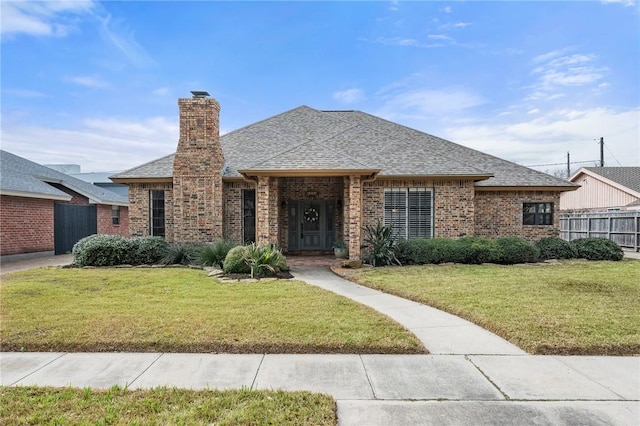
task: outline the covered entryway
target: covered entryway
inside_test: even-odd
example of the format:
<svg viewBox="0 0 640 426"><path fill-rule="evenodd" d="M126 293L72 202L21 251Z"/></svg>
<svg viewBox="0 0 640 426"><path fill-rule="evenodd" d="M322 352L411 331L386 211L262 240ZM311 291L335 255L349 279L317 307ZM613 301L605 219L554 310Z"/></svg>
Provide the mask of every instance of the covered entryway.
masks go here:
<svg viewBox="0 0 640 426"><path fill-rule="evenodd" d="M334 242L335 228L335 202L332 200L295 200L289 202L288 212L289 236L289 250L306 250L310 251L327 250L331 249Z"/></svg>
<svg viewBox="0 0 640 426"><path fill-rule="evenodd" d="M80 205L57 203L54 206L54 251L55 255L69 253L72 249L76 242L85 237L97 233L97 211L95 205Z"/></svg>

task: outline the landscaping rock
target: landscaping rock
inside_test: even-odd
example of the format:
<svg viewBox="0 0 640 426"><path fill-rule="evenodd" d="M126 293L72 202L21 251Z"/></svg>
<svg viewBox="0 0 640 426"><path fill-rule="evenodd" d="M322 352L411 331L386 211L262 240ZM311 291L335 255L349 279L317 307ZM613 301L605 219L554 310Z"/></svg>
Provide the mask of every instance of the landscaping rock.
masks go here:
<svg viewBox="0 0 640 426"><path fill-rule="evenodd" d="M207 275L210 277L218 277L224 275L224 273L222 270L213 268L208 268L210 269Z"/></svg>
<svg viewBox="0 0 640 426"><path fill-rule="evenodd" d="M133 266L129 264L123 264L119 265L116 265L115 268L132 268Z"/></svg>
<svg viewBox="0 0 640 426"><path fill-rule="evenodd" d="M341 262L341 267L343 268L354 269L358 269L362 267L362 261L360 260L345 260Z"/></svg>

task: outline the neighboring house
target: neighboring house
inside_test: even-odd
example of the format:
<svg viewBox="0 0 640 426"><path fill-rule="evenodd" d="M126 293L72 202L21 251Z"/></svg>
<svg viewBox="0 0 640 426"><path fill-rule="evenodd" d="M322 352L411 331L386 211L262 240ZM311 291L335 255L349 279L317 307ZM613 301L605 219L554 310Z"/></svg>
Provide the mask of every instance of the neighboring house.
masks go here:
<svg viewBox="0 0 640 426"><path fill-rule="evenodd" d="M128 186L126 185L115 183L108 178L116 172L81 172L81 166L76 164L46 164L45 166L53 169L70 176L92 184L96 186L104 188L110 191L128 198Z"/></svg>
<svg viewBox="0 0 640 426"><path fill-rule="evenodd" d="M128 198L4 151L0 151L0 255L4 256L18 254L53 251L57 254L67 253L80 238L97 233L129 236L128 209Z"/></svg>
<svg viewBox="0 0 640 426"><path fill-rule="evenodd" d="M640 167L582 167L569 180L580 185L579 189L570 193L563 193L560 200L560 207L562 211L574 212L620 210L635 210L640 209Z"/></svg>
<svg viewBox="0 0 640 426"><path fill-rule="evenodd" d="M219 137L219 103L205 92L192 92L193 98L179 100L180 136L176 153L112 176L113 181L129 185L131 235L160 235L172 242L214 241L221 238L277 244L287 252L322 251L330 249L335 239L345 239L351 258L360 258L363 241L363 226L381 221L391 226L400 238L480 236L492 237L517 236L532 239L558 235L559 198L562 192L576 189L577 185L359 111L321 111L302 106Z"/></svg>

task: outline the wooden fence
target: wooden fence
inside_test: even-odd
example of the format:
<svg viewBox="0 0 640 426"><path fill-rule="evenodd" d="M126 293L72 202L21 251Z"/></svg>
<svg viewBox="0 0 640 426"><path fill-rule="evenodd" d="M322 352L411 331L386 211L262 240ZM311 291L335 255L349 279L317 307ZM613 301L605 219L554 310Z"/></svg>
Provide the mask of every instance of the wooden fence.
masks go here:
<svg viewBox="0 0 640 426"><path fill-rule="evenodd" d="M593 237L606 238L615 242L622 247L635 249L637 252L640 248L640 211L618 211L614 212L597 212L575 213L565 213L560 215L560 237L568 241L583 238Z"/></svg>

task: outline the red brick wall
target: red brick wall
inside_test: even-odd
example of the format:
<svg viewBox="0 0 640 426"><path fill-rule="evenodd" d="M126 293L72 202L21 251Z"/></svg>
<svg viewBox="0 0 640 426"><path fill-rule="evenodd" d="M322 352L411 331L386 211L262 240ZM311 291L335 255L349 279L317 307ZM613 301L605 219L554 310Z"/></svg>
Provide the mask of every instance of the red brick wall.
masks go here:
<svg viewBox="0 0 640 426"><path fill-rule="evenodd" d="M514 236L532 240L553 236L559 236L559 192L537 191L477 191L475 198L475 235L493 238ZM553 225L545 225L528 226L522 225L523 205L525 203L554 203Z"/></svg>
<svg viewBox="0 0 640 426"><path fill-rule="evenodd" d="M73 198L69 201L58 201L56 202L63 203L79 205L89 205L89 201L88 198L72 190L71 190L64 186L59 184L49 184L62 192L64 192Z"/></svg>
<svg viewBox="0 0 640 426"><path fill-rule="evenodd" d="M6 255L54 250L54 201L50 200L2 195L0 201L0 255Z"/></svg>
<svg viewBox="0 0 640 426"><path fill-rule="evenodd" d="M119 207L120 215L120 220L118 225L114 225L112 219L112 205L97 205L97 234L103 234L120 235L126 237L130 236L129 227L129 223L128 208L123 206Z"/></svg>

